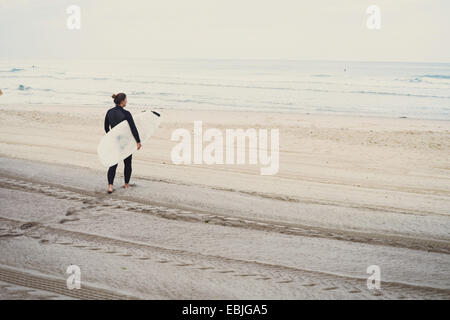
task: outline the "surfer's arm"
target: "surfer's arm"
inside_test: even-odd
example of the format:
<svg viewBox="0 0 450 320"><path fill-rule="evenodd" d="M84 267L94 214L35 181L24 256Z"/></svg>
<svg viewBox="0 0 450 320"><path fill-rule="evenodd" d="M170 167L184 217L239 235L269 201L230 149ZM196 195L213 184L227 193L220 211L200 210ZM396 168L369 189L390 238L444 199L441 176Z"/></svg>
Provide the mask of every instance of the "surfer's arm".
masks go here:
<svg viewBox="0 0 450 320"><path fill-rule="evenodd" d="M107 114L105 117L104 124L104 129L106 133L108 133L110 129L110 125Z"/></svg>
<svg viewBox="0 0 450 320"><path fill-rule="evenodd" d="M126 115L126 119L128 122L132 133L137 143L140 143L140 139L139 134L133 119L131 113L127 112Z"/></svg>

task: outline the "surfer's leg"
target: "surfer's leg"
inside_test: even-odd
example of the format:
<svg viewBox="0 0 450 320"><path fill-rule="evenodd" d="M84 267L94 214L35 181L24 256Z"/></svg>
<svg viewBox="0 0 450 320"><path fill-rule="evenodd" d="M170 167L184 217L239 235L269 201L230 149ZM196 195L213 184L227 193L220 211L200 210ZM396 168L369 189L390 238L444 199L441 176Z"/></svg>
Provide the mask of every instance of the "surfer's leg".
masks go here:
<svg viewBox="0 0 450 320"><path fill-rule="evenodd" d="M113 191L113 184L115 176L117 165L117 164L115 165L110 167L108 170L107 176L108 180L108 193L112 193Z"/></svg>
<svg viewBox="0 0 450 320"><path fill-rule="evenodd" d="M108 182L109 185L113 185L114 180L116 172L117 166L118 166L117 164L115 165L110 167L107 174Z"/></svg>
<svg viewBox="0 0 450 320"><path fill-rule="evenodd" d="M129 183L132 171L132 155L131 155L125 159L124 160L124 172L125 184L125 188L127 188Z"/></svg>

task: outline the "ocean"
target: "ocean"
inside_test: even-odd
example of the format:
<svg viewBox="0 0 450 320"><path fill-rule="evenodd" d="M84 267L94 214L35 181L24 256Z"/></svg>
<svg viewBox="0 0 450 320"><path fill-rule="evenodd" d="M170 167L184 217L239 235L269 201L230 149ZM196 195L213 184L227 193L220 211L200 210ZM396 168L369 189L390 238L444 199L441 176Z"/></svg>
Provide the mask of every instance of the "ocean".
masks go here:
<svg viewBox="0 0 450 320"><path fill-rule="evenodd" d="M66 106L79 105L106 107L113 105L111 94L119 92L127 92L129 105L156 108L230 110L291 112L317 114L343 114L386 117L401 117L425 119L450 120L450 63L347 62L317 61L246 60L154 60L137 59L133 60L30 60L24 61L0 60L0 89L4 92L0 99L0 104L46 104Z"/></svg>

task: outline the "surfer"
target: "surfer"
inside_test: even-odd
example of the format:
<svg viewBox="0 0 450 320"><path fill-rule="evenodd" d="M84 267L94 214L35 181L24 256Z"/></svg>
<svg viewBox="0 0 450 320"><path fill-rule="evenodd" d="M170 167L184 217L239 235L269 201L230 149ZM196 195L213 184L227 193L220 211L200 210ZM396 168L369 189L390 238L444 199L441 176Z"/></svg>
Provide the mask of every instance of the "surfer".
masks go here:
<svg viewBox="0 0 450 320"><path fill-rule="evenodd" d="M127 103L127 98L125 93L120 93L116 94L113 94L112 97L116 106L108 110L105 117L104 127L106 134L111 129L121 122L125 120L128 122L132 133L136 141L138 150L141 148L140 137L132 116L130 112L124 109ZM124 175L125 183L124 188L128 188L131 175L132 171L132 154L130 156L124 159ZM113 193L113 184L117 167L119 165L115 165L110 167L107 174L108 180L108 193Z"/></svg>

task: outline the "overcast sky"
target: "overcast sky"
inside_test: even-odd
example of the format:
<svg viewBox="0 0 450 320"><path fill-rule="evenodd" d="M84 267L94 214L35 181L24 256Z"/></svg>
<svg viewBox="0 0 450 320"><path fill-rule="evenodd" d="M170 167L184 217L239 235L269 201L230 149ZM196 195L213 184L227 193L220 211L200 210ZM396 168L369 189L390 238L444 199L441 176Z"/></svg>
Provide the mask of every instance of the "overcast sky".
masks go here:
<svg viewBox="0 0 450 320"><path fill-rule="evenodd" d="M444 0L269 0L129 0L125 1L97 0L0 0L0 59L23 58L233 58L243 59L250 58L317 60L410 61L450 62L450 0ZM369 30L366 26L366 8L373 3L381 8L381 30ZM68 30L66 26L67 16L66 9L71 3L81 7L81 30Z"/></svg>

